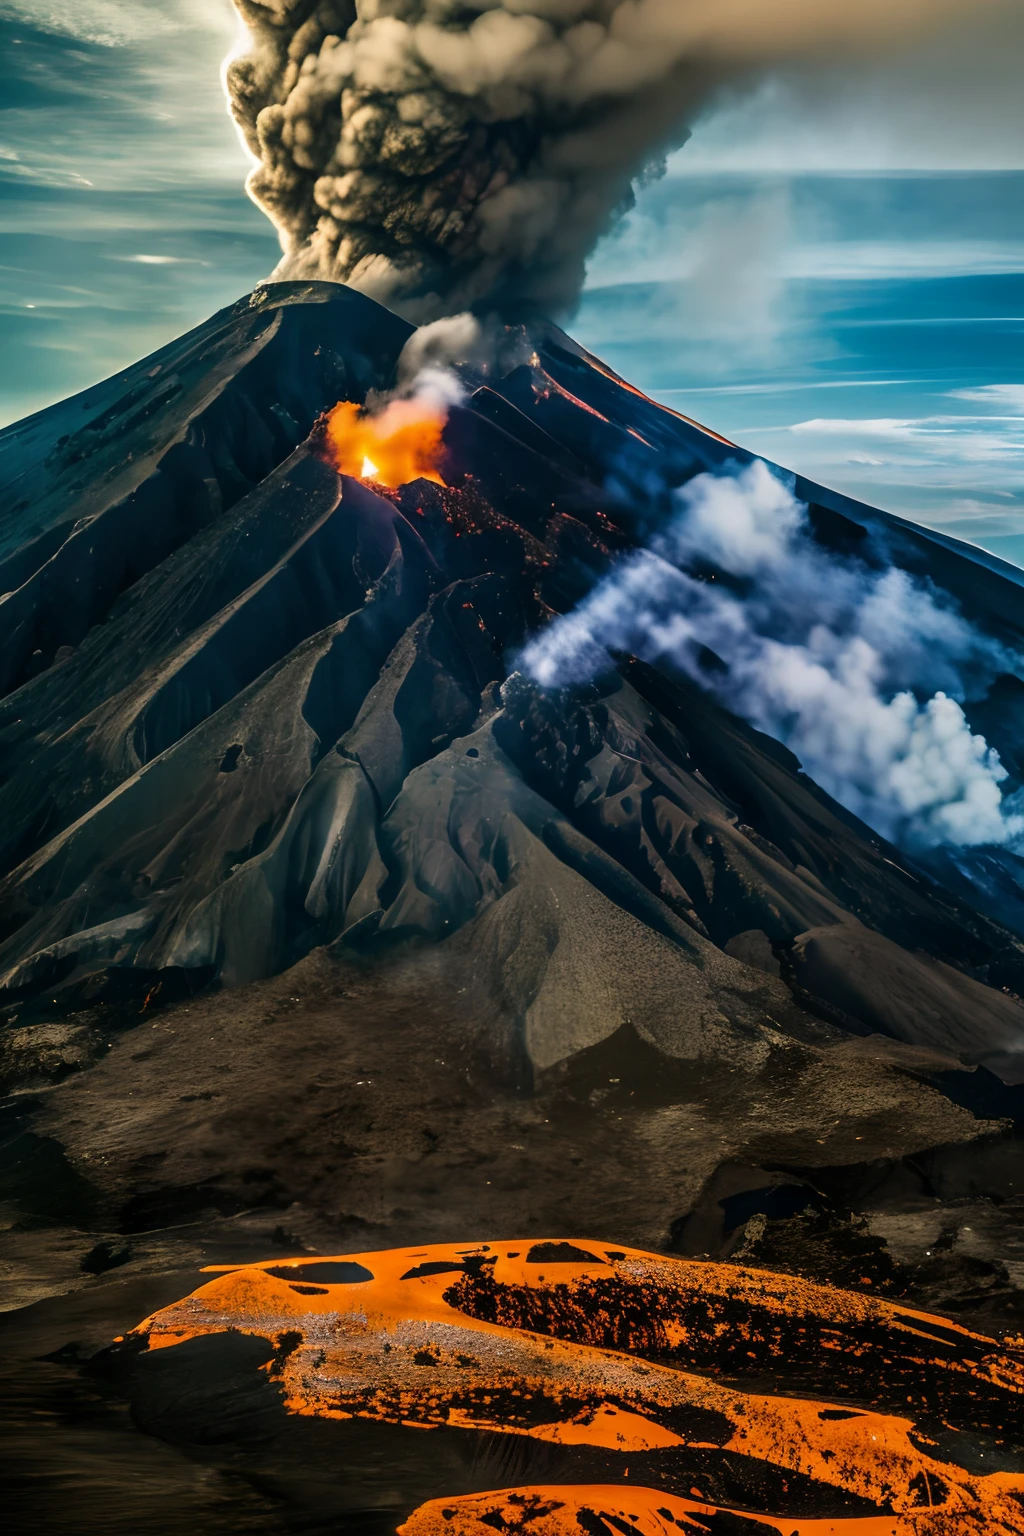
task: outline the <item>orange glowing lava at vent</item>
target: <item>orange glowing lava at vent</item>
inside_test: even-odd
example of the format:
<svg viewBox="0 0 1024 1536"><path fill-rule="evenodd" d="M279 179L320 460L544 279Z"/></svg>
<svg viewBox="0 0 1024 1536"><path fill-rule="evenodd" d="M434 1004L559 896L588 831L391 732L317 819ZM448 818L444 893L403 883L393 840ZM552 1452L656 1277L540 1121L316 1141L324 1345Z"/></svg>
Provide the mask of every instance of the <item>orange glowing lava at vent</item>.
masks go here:
<svg viewBox="0 0 1024 1536"><path fill-rule="evenodd" d="M392 400L380 413L372 413L354 402L342 401L328 415L324 436L328 457L339 472L394 489L416 479L425 479L441 485L445 483L438 469L444 450L442 435L448 412L443 403L432 398L414 397Z"/></svg>

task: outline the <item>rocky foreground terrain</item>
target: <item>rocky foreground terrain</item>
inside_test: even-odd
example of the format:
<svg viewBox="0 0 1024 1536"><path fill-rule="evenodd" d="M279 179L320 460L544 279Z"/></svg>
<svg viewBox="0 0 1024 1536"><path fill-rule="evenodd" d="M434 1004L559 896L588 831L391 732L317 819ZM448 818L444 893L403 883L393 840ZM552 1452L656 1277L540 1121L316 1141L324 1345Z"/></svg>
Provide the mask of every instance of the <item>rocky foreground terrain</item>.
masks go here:
<svg viewBox="0 0 1024 1536"><path fill-rule="evenodd" d="M3 1079L3 1403L18 1531L390 1531L426 1500L522 1485L619 1485L629 1471L616 1449L592 1459L487 1425L423 1433L285 1413L286 1378L228 1314L201 1357L166 1348L155 1376L136 1347L109 1344L204 1283L199 1269L443 1245L599 1243L702 1262L710 1284L759 1269L954 1318L1016 1372L1024 1322L1024 1007L1024 914L1016 856L993 848L908 858L826 796L787 750L720 708L688 682L629 657L588 686L546 695L515 670L521 644L655 527L671 490L702 471L748 462L743 451L642 396L549 326L449 412L439 484L417 480L395 489L338 473L325 446L322 413L390 386L411 328L361 295L326 283L265 288L125 374L0 434L0 667L0 1069ZM798 480L822 546L929 578L979 627L1012 648L1024 646L1020 574L988 557ZM963 1405L929 1427L959 1478L1017 1472L1023 1436L1012 1392L985 1424ZM1024 686L1007 675L971 709L1018 785L1024 775ZM792 1519L848 1519L851 1536L892 1512L882 1491L793 1484ZM725 1506L786 1514L787 1490L742 1471L742 1458L702 1495ZM836 1385L734 1357L692 1359L695 1370L821 1396ZM1004 1510L920 1530L1020 1529ZM510 1529L507 1507L471 1516Z"/></svg>

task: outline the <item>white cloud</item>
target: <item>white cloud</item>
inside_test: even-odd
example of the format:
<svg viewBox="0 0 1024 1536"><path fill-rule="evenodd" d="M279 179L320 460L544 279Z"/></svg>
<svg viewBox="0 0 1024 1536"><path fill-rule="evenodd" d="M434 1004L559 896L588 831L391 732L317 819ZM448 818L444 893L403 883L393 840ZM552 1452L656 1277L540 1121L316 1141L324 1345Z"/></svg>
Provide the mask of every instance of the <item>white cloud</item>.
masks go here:
<svg viewBox="0 0 1024 1536"><path fill-rule="evenodd" d="M118 256L114 259L121 261L143 265L157 266L187 264L200 264L200 258L142 253L138 254Z"/></svg>
<svg viewBox="0 0 1024 1536"><path fill-rule="evenodd" d="M226 0L63 0L58 4L51 0L0 0L0 17L43 31L107 47L122 47L142 43L158 36L196 28L215 32L226 37L233 35L234 21Z"/></svg>
<svg viewBox="0 0 1024 1536"><path fill-rule="evenodd" d="M816 418L793 424L789 429L793 434L838 437L844 440L856 437L905 442L928 434L931 430L923 420L891 418L865 419L844 419ZM951 430L945 427L944 432Z"/></svg>
<svg viewBox="0 0 1024 1536"><path fill-rule="evenodd" d="M1006 419L1024 419L1024 384L993 384L975 388L950 391L948 397L978 403L989 404L998 408L1010 410L1018 414Z"/></svg>
<svg viewBox="0 0 1024 1536"><path fill-rule="evenodd" d="M910 240L892 239L813 241L795 245L785 254L784 275L793 280L864 281L1018 273L1024 271L1024 243L1013 239L995 240L921 238ZM953 323L946 317L916 322L926 324Z"/></svg>
<svg viewBox="0 0 1024 1536"><path fill-rule="evenodd" d="M805 509L780 480L758 461L733 477L700 476L677 494L678 513L647 549L624 559L573 612L555 621L526 647L520 665L544 688L582 681L607 666L611 651L628 651L650 660L669 660L755 725L790 746L814 780L882 834L907 846L1002 844L1024 838L1024 817L1003 802L1001 787L1007 776L997 754L969 728L961 703L967 692L1017 661L971 628L952 603L893 567L880 571L832 557L811 537ZM688 574L695 563L744 582L741 588Z"/></svg>
<svg viewBox="0 0 1024 1536"><path fill-rule="evenodd" d="M843 419L815 418L793 424L786 429L794 438L818 440L826 456L824 463L838 452L842 463L858 462L850 456L850 445L858 442L888 446L889 454L881 463L895 462L914 469L946 465L951 470L977 476L979 470L987 474L999 471L1005 492L1005 476L1024 469L1024 417L962 414L911 418Z"/></svg>

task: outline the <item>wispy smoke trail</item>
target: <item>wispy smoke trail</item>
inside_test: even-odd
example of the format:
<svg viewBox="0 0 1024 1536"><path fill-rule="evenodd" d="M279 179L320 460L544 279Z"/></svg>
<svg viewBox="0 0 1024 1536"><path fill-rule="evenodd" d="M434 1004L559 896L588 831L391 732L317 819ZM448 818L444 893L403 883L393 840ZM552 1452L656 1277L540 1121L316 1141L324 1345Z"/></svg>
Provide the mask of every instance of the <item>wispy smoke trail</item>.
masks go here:
<svg viewBox="0 0 1024 1536"><path fill-rule="evenodd" d="M627 651L650 661L670 661L757 727L791 747L814 780L881 834L904 846L1004 844L1024 836L1024 818L1004 801L1001 786L1008 776L997 755L969 726L960 702L1016 661L976 631L950 603L894 567L881 571L831 555L812 538L805 508L763 463L757 462L733 477L700 476L678 493L677 513L649 548L623 560L573 612L553 622L522 654L520 668L544 688L584 681L610 664L609 651Z"/></svg>
<svg viewBox="0 0 1024 1536"><path fill-rule="evenodd" d="M1014 0L234 0L252 35L252 50L232 62L226 76L234 113L259 164L250 177L249 190L279 228L284 254L278 276L316 276L349 282L421 320L481 304L563 311L578 297L589 250L631 201L634 179L687 137L687 126L718 85L792 57L870 52L944 21L1001 9Z"/></svg>

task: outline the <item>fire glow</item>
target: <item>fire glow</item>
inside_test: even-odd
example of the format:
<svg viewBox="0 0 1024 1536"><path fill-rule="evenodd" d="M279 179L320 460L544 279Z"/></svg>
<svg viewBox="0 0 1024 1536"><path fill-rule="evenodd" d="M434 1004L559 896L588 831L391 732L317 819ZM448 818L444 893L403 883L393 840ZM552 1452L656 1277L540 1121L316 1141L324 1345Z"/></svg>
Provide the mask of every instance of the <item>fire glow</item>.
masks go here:
<svg viewBox="0 0 1024 1536"><path fill-rule="evenodd" d="M341 401L328 415L325 431L325 441L329 458L338 472L393 489L417 479L425 479L440 485L445 483L439 471L444 449L442 434L447 418L447 405L434 397L421 395L391 400L380 413L369 412L355 402Z"/></svg>
<svg viewBox="0 0 1024 1536"><path fill-rule="evenodd" d="M534 1536L578 1536L614 1527L641 1536L707 1531L735 1513L692 1486L689 1499L655 1487L626 1483L631 1458L642 1455L645 1478L670 1477L677 1453L697 1448L713 1477L742 1459L745 1493L766 1508L735 1519L786 1536L1020 1536L1024 1476L962 1464L953 1448L967 1430L1003 1442L1018 1431L1024 1364L1016 1340L1005 1343L885 1300L767 1271L674 1258L582 1239L530 1240L462 1247L454 1244L212 1267L208 1284L139 1324L132 1344L152 1351L174 1348L205 1335L231 1332L262 1336L276 1348L272 1375L289 1413L344 1421L357 1418L413 1428L482 1431L591 1450L616 1477L612 1484L521 1488L443 1497L420 1506L398 1536L485 1536L495 1530ZM792 1476L824 1507L861 1502L859 1515L807 1520L771 1510ZM783 1365L815 1395L765 1390ZM918 1411L954 1432L943 1449L914 1423Z"/></svg>

